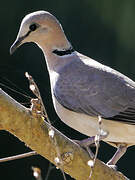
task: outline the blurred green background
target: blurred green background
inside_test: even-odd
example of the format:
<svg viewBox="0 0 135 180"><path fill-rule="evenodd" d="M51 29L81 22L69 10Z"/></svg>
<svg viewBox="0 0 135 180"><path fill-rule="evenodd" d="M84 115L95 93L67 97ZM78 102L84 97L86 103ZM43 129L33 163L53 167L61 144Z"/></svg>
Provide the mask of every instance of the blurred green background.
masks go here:
<svg viewBox="0 0 135 180"><path fill-rule="evenodd" d="M18 49L11 57L9 54L9 49L16 37L22 18L28 13L39 10L45 10L50 12L58 18L62 25L68 38L76 50L97 60L121 72L135 80L135 0L126 1L128 0L82 0L40 0L36 1L32 0L25 0L21 1L15 0L10 1L5 0L1 2L0 11L0 38L1 42L0 49L0 83L0 87L19 102L27 106L29 105L30 99L10 90L6 86L32 97L33 96L29 89L27 80L23 74L27 71L32 75L39 87L50 118L54 126L58 128L64 134L73 139L83 139L85 136L68 127L60 121L56 115L52 105L48 75L44 58L40 49L33 44L26 44ZM34 180L31 168L33 166L37 166L41 168L43 177L45 179L48 169L49 162L40 156L35 156L27 158L21 160L17 160L0 164L0 178L6 180L12 179L16 180L20 179ZM0 158L18 154L30 151L30 149L25 146L25 144L5 131L0 131ZM135 159L135 148L131 147L118 163L118 170L122 171L126 176L133 180L135 179L134 163ZM101 145L98 157L105 162L107 162L115 151L114 148L101 142ZM48 180L57 179L63 179L60 170L53 169L50 174ZM71 177L67 176L68 180L72 179Z"/></svg>

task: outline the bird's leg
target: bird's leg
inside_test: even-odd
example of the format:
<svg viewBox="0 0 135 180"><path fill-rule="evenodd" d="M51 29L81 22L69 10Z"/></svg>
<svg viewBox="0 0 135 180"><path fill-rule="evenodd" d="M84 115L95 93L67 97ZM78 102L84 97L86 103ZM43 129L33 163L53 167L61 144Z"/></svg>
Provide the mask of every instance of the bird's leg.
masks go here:
<svg viewBox="0 0 135 180"><path fill-rule="evenodd" d="M89 153L91 158L95 156L94 155L92 151L90 150L89 146L93 146L94 145L95 147L96 136L91 136L93 137L90 137L86 139L80 141L78 140L73 140L82 147L86 148L88 152ZM103 140L104 139L108 136L108 133L106 132L102 133L101 134L99 137L99 141Z"/></svg>
<svg viewBox="0 0 135 180"><path fill-rule="evenodd" d="M89 146L94 144L95 140L95 136L93 136L86 139L82 140L74 140L76 143L83 147Z"/></svg>
<svg viewBox="0 0 135 180"><path fill-rule="evenodd" d="M92 159L94 158L94 154L93 153L89 147L90 146L92 146L94 144L95 140L95 136L93 136L86 139L78 141L80 140L74 140L74 142L75 142L81 146L82 147L86 149Z"/></svg>
<svg viewBox="0 0 135 180"><path fill-rule="evenodd" d="M115 165L118 161L125 153L127 149L127 145L120 144L116 152L112 158L107 162L107 165L111 166Z"/></svg>
<svg viewBox="0 0 135 180"><path fill-rule="evenodd" d="M76 140L74 141L77 143L81 146L84 147L90 146L94 144L95 144L95 137L97 136L94 136L90 137L86 139L80 141ZM104 139L108 136L107 132L106 134L103 134L99 136L99 141L103 140Z"/></svg>

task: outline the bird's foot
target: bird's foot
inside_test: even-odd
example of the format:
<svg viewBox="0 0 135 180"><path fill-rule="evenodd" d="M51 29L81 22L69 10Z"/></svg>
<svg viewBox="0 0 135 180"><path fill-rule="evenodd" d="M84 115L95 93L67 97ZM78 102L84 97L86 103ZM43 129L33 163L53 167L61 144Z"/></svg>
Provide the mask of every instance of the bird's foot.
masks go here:
<svg viewBox="0 0 135 180"><path fill-rule="evenodd" d="M82 147L86 149L89 154L91 158L94 158L94 155L90 148L90 147L94 147L97 145L95 144L97 140L96 141L97 137L98 136L93 136L91 137L90 137L86 139L80 141L78 140L74 140L74 142L75 142L81 146ZM105 132L103 133L98 137L98 141L100 141L104 139L109 135L107 134L109 133Z"/></svg>
<svg viewBox="0 0 135 180"><path fill-rule="evenodd" d="M112 158L107 162L107 166L114 168L112 169L117 169L116 165L115 165L118 161L125 153L127 149L127 145L125 144L120 144L118 147L117 151L116 152Z"/></svg>
<svg viewBox="0 0 135 180"><path fill-rule="evenodd" d="M92 146L96 146L95 145L93 141L93 137L88 138L83 140L73 140L73 141L83 148L85 148L89 154L92 159L94 158L94 155L89 146L94 147ZM87 140L89 139L89 144L87 144Z"/></svg>
<svg viewBox="0 0 135 180"><path fill-rule="evenodd" d="M117 170L117 166L115 165L109 165L107 162L106 165L110 168L115 169L113 170Z"/></svg>

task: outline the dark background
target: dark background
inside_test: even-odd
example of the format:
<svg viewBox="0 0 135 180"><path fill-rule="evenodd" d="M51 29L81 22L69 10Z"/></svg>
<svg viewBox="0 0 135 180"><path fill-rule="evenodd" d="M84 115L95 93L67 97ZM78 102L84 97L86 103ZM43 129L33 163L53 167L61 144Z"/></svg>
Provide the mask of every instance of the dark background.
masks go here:
<svg viewBox="0 0 135 180"><path fill-rule="evenodd" d="M15 0L10 1L5 0L1 2L0 9L0 69L0 83L3 83L4 85L0 84L0 87L19 102L25 105L29 106L29 98L25 98L24 96L12 91L5 87L7 86L15 90L26 94L31 97L33 96L29 89L27 80L23 74L27 71L32 75L38 85L47 108L49 116L54 126L58 128L63 133L69 137L75 139L82 139L86 137L68 127L60 121L56 115L52 106L49 82L44 58L40 49L33 44L26 44L18 49L11 57L9 54L9 49L16 37L22 18L29 13L38 10L45 10L50 12L58 18L62 25L68 38L76 50L97 60L102 63L108 65L135 80L135 0L116 0L118 1L110 0L66 0L35 0L25 0L21 1ZM16 180L20 179L33 180L31 167L36 166L41 167L43 178L46 176L49 162L40 156L34 156L25 159L12 161L0 164L0 178L5 180L12 179ZM30 151L30 149L26 147L24 143L19 141L17 138L4 131L0 131L0 158L18 154ZM131 147L118 163L118 170L122 171L126 176L133 180L135 179L134 163L135 161L135 148ZM101 145L98 157L105 162L107 162L115 151L114 148L102 142ZM63 179L60 170L53 169L48 180L57 179ZM68 180L73 179L68 176L67 175Z"/></svg>

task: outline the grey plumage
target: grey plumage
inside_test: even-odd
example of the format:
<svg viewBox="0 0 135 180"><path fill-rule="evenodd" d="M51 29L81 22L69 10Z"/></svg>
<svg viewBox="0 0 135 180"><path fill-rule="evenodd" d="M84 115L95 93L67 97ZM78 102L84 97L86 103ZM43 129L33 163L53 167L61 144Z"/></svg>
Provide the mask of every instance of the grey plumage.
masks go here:
<svg viewBox="0 0 135 180"><path fill-rule="evenodd" d="M57 79L53 88L54 94L59 103L65 107L73 111L86 114L91 116L95 116L100 115L104 118L113 120L122 121L125 123L135 124L135 82L130 79L122 74L118 72L107 66L105 66L87 57L82 55L78 56L63 67L58 73L59 75Z"/></svg>

